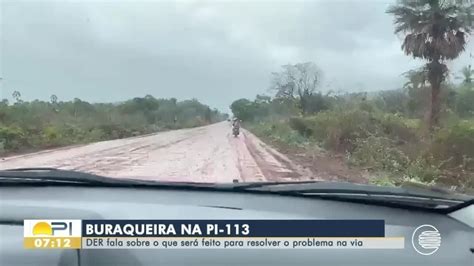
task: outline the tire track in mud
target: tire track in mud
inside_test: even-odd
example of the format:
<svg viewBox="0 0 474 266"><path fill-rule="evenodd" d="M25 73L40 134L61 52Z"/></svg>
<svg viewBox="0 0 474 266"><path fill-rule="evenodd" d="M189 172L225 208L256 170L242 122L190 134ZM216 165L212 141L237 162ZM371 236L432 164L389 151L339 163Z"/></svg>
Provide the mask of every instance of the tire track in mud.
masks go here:
<svg viewBox="0 0 474 266"><path fill-rule="evenodd" d="M245 182L258 182L265 181L266 177L252 155L247 146L245 142L245 136L243 132L239 136L235 137L230 133L228 133L227 137L232 146L235 151L236 155L236 163L237 167L240 174L240 181Z"/></svg>
<svg viewBox="0 0 474 266"><path fill-rule="evenodd" d="M289 159L260 140L247 130L243 130L244 134L244 141L250 153L265 177L266 177L267 181L276 181L281 182L287 181L310 180L316 179L311 172L295 164Z"/></svg>
<svg viewBox="0 0 474 266"><path fill-rule="evenodd" d="M247 145L249 152L252 156L265 177L266 177L267 181L282 181L286 179L296 178L299 176L293 171L286 171L286 169L283 170L275 164L270 163L264 159L263 154L258 149L254 143L246 138L245 139L245 144Z"/></svg>

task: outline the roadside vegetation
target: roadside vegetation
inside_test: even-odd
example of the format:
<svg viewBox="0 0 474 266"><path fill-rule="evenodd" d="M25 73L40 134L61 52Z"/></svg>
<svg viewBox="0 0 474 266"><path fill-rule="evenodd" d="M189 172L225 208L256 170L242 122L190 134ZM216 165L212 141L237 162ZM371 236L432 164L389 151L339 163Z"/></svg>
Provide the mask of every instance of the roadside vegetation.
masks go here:
<svg viewBox="0 0 474 266"><path fill-rule="evenodd" d="M400 1L386 11L395 18L395 33L405 35L401 48L407 55L426 61L423 67L403 73L407 83L400 85L400 89L388 91L351 93L320 92L321 71L311 62L284 65L280 71L272 74L271 86L272 96L258 95L254 100L240 99L231 104L233 114L243 120L248 129L265 140L294 155L304 153L307 158L316 158L314 154L343 157L346 165L369 172L369 182L384 185L399 185L405 182L438 185L463 191L474 189L474 72L471 66L465 66L460 73L450 73L445 63L458 57L464 50L468 36L472 29L472 4L468 1Z"/></svg>
<svg viewBox="0 0 474 266"><path fill-rule="evenodd" d="M23 152L74 144L78 144L136 136L165 130L201 126L225 119L224 115L195 100L178 101L174 99L157 99L149 95L142 98L136 98L120 103L90 103L76 98L72 101L61 101L53 94L48 102L36 100L30 102L21 100L21 92L15 90L13 94L14 102L10 103L5 98L0 104L0 154Z"/></svg>

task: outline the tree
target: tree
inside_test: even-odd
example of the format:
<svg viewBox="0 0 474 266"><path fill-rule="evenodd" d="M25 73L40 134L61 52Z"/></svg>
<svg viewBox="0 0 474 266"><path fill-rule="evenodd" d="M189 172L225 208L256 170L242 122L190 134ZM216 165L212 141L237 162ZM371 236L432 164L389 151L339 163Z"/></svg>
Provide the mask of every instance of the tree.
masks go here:
<svg viewBox="0 0 474 266"><path fill-rule="evenodd" d="M388 8L387 13L394 15L395 33L404 33L405 37L402 46L402 50L408 55L428 61L425 67L427 74L427 79L431 86L431 102L429 126L431 130L439 123L440 103L440 96L441 84L445 79L448 70L445 61L457 58L460 53L464 51L468 36L472 28L470 19L473 8L469 1L455 0L400 0L397 4Z"/></svg>
<svg viewBox="0 0 474 266"><path fill-rule="evenodd" d="M474 76L474 69L471 68L471 64L467 66L463 67L460 72L461 72L461 76L456 77L459 79L462 79L462 83L465 85L471 86L473 82Z"/></svg>
<svg viewBox="0 0 474 266"><path fill-rule="evenodd" d="M418 90L422 88L422 87L426 85L427 79L424 69L419 69L415 70L411 70L406 72L402 74L404 77L408 79L408 80L403 86L404 89L413 90Z"/></svg>
<svg viewBox="0 0 474 266"><path fill-rule="evenodd" d="M314 93L310 96L306 98L305 102L306 106L306 113L308 114L312 114L320 112L329 109L331 105L328 95L324 95L319 92L315 92L317 93Z"/></svg>
<svg viewBox="0 0 474 266"><path fill-rule="evenodd" d="M50 96L50 100L52 104L56 104L58 99L58 97L57 96L53 94L53 95Z"/></svg>
<svg viewBox="0 0 474 266"><path fill-rule="evenodd" d="M205 110L204 115L205 120L207 123L211 123L212 119L212 112L210 108L208 106Z"/></svg>
<svg viewBox="0 0 474 266"><path fill-rule="evenodd" d="M255 108L254 104L250 100L242 98L235 101L230 105L230 108L234 116L242 120L247 121L251 121L254 119L255 115Z"/></svg>
<svg viewBox="0 0 474 266"><path fill-rule="evenodd" d="M15 90L14 92L13 90L12 96L16 101L18 103L22 102L21 101L21 94L20 92Z"/></svg>
<svg viewBox="0 0 474 266"><path fill-rule="evenodd" d="M455 107L458 114L463 117L472 117L473 114L474 116L474 90L466 86L462 86L459 90L458 94L456 96L455 103Z"/></svg>
<svg viewBox="0 0 474 266"><path fill-rule="evenodd" d="M271 97L266 95L260 95L258 93L255 99L255 102L260 104L263 103L270 103L271 101Z"/></svg>
<svg viewBox="0 0 474 266"><path fill-rule="evenodd" d="M411 100L405 90L389 90L385 91L380 91L375 99L375 104L381 109L387 112L396 113L407 114L407 109L411 112L411 108L406 108L410 106Z"/></svg>
<svg viewBox="0 0 474 266"><path fill-rule="evenodd" d="M408 80L403 86L403 88L406 92L408 96L408 101L407 106L408 110L411 115L419 115L421 111L425 109L429 104L429 100L430 88L428 87L426 73L425 68L420 68L422 69L411 70L402 74Z"/></svg>
<svg viewBox="0 0 474 266"><path fill-rule="evenodd" d="M293 65L286 65L282 66L283 70L279 72L272 73L272 82L271 89L276 90L276 97L278 98L282 97L299 101L299 106L303 114L307 114L310 108L311 98L319 84L321 74L316 65L312 62L307 62L305 63L300 63Z"/></svg>

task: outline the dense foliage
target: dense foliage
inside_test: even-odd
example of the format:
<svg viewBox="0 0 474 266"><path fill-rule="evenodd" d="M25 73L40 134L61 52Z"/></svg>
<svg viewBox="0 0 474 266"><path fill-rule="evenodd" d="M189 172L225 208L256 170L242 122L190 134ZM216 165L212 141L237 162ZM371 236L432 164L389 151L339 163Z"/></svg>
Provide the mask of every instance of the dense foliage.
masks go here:
<svg viewBox="0 0 474 266"><path fill-rule="evenodd" d="M31 102L22 101L20 92L16 91L12 94L16 103L9 104L7 100L0 101L0 152L14 152L26 150L32 150L74 144L129 137L170 129L200 126L225 119L224 115L195 100L178 101L174 99L157 99L149 95L142 98L136 98L120 103L90 103L77 99L70 101L58 101L56 96L52 94L50 102L36 100Z"/></svg>
<svg viewBox="0 0 474 266"><path fill-rule="evenodd" d="M317 98L311 107L314 111L310 113L303 113L298 103L290 98L260 96L253 101L241 99L230 105L234 115L246 121L246 126L257 135L280 146L302 148L311 153L318 149L323 149L332 153L344 155L348 164L371 171L376 177L373 182L383 184L395 184L406 181L428 183L439 183L455 186L459 189L474 188L474 87L472 83L462 82L458 85L442 83L440 125L434 133L429 134L425 113L429 110L429 91L426 83L416 84L413 72L406 76L408 81L404 87L398 90L373 93L351 93L342 95L314 93L313 97Z"/></svg>

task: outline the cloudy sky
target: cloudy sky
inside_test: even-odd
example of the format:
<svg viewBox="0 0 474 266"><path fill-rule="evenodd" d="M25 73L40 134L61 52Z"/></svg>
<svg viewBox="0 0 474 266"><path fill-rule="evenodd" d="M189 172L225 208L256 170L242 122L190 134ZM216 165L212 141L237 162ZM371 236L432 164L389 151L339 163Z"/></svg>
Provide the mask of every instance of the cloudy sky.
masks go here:
<svg viewBox="0 0 474 266"><path fill-rule="evenodd" d="M270 73L283 64L312 61L322 69L324 77L323 89L350 91L389 89L398 87L404 82L400 74L421 64L402 53L400 49L400 37L393 34L392 18L384 11L395 0L317 0L297 1L293 0L219 1L107 1L36 1L0 0L1 44L0 64L1 84L1 98L11 98L12 91L19 90L23 99L48 99L51 94L56 94L59 99L71 99L75 97L94 102L112 102L149 94L157 97L196 98L211 106L226 111L233 100L243 97L253 98L256 94L268 92ZM450 66L456 70L474 60L468 55L474 51L472 42L465 53Z"/></svg>

